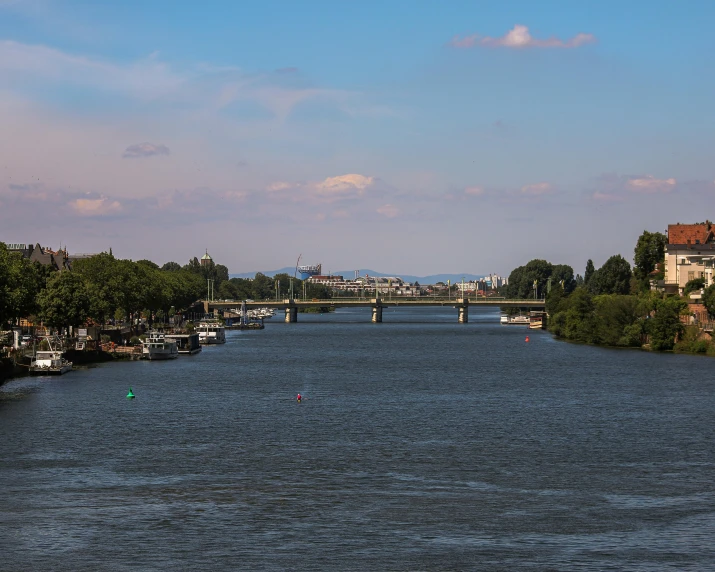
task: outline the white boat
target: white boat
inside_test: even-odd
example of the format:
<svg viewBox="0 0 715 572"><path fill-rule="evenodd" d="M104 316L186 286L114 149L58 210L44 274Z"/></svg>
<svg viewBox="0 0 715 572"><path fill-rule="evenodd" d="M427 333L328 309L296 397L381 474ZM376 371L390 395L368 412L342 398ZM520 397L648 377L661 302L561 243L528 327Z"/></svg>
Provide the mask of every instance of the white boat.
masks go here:
<svg viewBox="0 0 715 572"><path fill-rule="evenodd" d="M69 361L62 357L62 351L57 348L56 342L53 348L53 341L49 336L44 339L48 342L49 350L37 350L29 368L30 373L35 374L51 374L60 375L72 370L73 364Z"/></svg>
<svg viewBox="0 0 715 572"><path fill-rule="evenodd" d="M179 356L177 345L174 341L167 340L162 332L150 332L143 344L142 353L145 358L151 360L164 360L177 358Z"/></svg>
<svg viewBox="0 0 715 572"><path fill-rule="evenodd" d="M503 325L524 325L528 326L530 323L529 317L521 315L515 316L510 316L502 315L500 318L500 323Z"/></svg>
<svg viewBox="0 0 715 572"><path fill-rule="evenodd" d="M199 335L199 343L205 345L222 344L226 342L225 329L219 322L200 322L196 327L196 331Z"/></svg>

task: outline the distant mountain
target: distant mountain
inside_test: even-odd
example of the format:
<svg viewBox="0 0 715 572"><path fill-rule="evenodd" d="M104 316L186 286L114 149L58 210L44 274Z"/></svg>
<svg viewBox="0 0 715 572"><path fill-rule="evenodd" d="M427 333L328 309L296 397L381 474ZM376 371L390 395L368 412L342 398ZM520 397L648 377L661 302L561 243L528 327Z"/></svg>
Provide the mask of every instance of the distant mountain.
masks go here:
<svg viewBox="0 0 715 572"><path fill-rule="evenodd" d="M466 281L482 278L489 275L468 273L460 274L438 274L426 276L419 276L391 273L383 273L369 269L360 269L359 271L361 276L367 275L379 277L394 276L400 277L402 280L413 283L418 282L424 285L440 282L446 283L448 279L453 283L459 282L463 279ZM271 277L277 274L285 273L293 276L295 272L295 267L285 267L280 269L271 271L260 271L265 275ZM355 270L330 271L331 275L341 275L348 279L354 278ZM257 272L246 272L248 273L231 274L230 277L243 278L253 278Z"/></svg>

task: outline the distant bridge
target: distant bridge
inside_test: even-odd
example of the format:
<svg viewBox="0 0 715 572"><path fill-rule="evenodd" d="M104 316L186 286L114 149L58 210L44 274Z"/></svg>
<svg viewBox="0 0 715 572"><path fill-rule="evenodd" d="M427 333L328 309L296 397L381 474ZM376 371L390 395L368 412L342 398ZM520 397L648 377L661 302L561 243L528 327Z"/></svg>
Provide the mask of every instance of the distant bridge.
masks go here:
<svg viewBox="0 0 715 572"><path fill-rule="evenodd" d="M545 309L545 299L510 299L490 297L459 298L439 297L426 297L358 298L340 298L304 300L300 299L292 299L257 301L245 302L247 309L258 308L272 308L285 310L285 322L297 322L298 308L353 308L368 307L372 309L372 322L378 323L382 321L383 308L392 307L440 307L449 306L457 308L458 323L468 323L468 311L470 306L506 307L540 310ZM233 310L241 307L242 302L212 301L204 300L203 304L205 313L210 313L216 310Z"/></svg>

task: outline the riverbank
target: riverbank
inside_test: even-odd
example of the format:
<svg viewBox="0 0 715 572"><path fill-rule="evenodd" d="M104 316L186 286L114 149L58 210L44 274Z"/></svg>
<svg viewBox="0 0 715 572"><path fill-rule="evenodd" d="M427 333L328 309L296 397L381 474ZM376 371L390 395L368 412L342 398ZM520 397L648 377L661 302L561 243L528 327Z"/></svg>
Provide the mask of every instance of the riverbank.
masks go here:
<svg viewBox="0 0 715 572"><path fill-rule="evenodd" d="M127 353L109 352L98 350L77 350L71 349L64 352L64 357L68 360L72 362L74 366L130 359L132 354ZM30 363L29 358L20 358L19 361L12 357L5 357L0 359L0 386L12 379L29 375L29 367Z"/></svg>

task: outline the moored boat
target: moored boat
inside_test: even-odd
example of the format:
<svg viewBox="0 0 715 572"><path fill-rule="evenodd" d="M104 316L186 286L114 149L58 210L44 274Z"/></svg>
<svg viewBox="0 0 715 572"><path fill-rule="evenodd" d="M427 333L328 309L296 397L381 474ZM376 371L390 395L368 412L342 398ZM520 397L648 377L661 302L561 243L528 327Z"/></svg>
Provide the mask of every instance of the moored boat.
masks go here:
<svg viewBox="0 0 715 572"><path fill-rule="evenodd" d="M160 332L150 332L143 344L142 351L144 358L151 360L164 360L177 358L179 354L178 352L177 345L174 341L167 340L164 334Z"/></svg>
<svg viewBox="0 0 715 572"><path fill-rule="evenodd" d="M196 331L199 335L199 342L203 345L207 345L222 344L226 342L225 329L221 323L217 322L200 322L196 327Z"/></svg>
<svg viewBox="0 0 715 572"><path fill-rule="evenodd" d="M29 373L42 375L47 374L60 375L72 370L73 363L62 357L63 352L59 349L56 341L53 348L53 341L48 335L45 339L47 342L49 349L36 351L29 368Z"/></svg>

